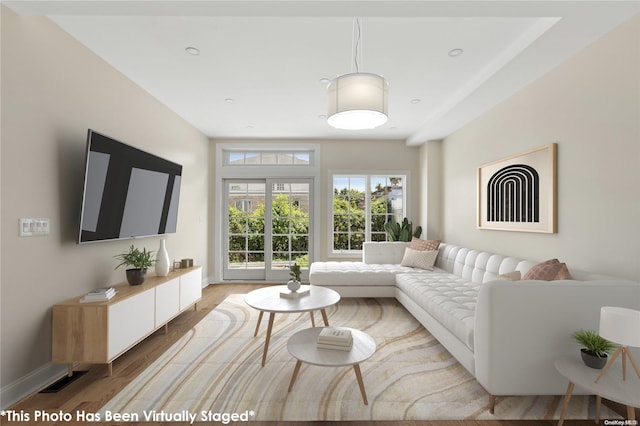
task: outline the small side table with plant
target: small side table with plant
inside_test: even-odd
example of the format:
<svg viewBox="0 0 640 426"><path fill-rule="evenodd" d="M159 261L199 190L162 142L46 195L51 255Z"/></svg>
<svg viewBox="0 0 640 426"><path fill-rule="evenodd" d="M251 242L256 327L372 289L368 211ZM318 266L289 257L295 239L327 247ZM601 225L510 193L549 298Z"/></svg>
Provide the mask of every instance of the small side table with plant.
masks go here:
<svg viewBox="0 0 640 426"><path fill-rule="evenodd" d="M608 353L617 348L615 344L601 336L595 331L581 329L570 336L581 346L582 363L574 357L565 356L555 361L555 366L559 373L570 381L565 394L559 419L558 426L562 426L575 385L577 385L588 393L596 396L595 421L599 424L601 403L602 398L627 406L627 420L635 421L635 412L634 407L640 407L640 381L623 381L613 375L606 377L598 383L598 369L602 369L607 363Z"/></svg>

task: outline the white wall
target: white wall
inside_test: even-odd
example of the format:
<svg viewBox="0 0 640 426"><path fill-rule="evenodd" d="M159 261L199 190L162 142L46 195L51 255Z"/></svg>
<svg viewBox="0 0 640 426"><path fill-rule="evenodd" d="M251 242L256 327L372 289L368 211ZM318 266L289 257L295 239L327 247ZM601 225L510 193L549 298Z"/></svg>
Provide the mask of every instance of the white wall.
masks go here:
<svg viewBox="0 0 640 426"><path fill-rule="evenodd" d="M445 139L443 143L443 232L445 242L536 260L557 257L568 263L569 268L597 271L627 278L640 279L640 147L640 16L636 16L481 117ZM476 172L479 165L520 153L553 142L558 143L558 234L544 234L483 230L476 229Z"/></svg>
<svg viewBox="0 0 640 426"><path fill-rule="evenodd" d="M51 305L83 293L93 288L124 281L124 269L113 270L118 262L112 257L132 244L158 250L159 238L76 245L87 129L93 129L183 165L183 175L177 233L167 236L167 249L171 258L191 257L207 271L208 139L163 105L45 18L17 15L2 6L1 82L2 86L1 115L1 227L1 385L6 398L8 388L21 390L20 380L29 374L46 376L51 354ZM50 218L51 233L47 236L25 238L18 235L18 222L21 217Z"/></svg>

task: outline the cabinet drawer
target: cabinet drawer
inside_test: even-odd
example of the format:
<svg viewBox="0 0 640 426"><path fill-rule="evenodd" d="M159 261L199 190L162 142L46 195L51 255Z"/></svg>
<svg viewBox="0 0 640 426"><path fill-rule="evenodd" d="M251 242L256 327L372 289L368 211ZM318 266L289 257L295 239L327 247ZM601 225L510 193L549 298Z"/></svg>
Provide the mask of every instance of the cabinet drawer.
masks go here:
<svg viewBox="0 0 640 426"><path fill-rule="evenodd" d="M156 287L155 314L155 326L156 328L161 326L178 314L180 310L179 302L180 296L180 282L179 277Z"/></svg>
<svg viewBox="0 0 640 426"><path fill-rule="evenodd" d="M155 306L155 289L148 290L113 304L109 306L108 320L109 326L109 346L108 357L111 359L126 349L133 345L139 340L149 334L154 330L155 320L154 316Z"/></svg>
<svg viewBox="0 0 640 426"><path fill-rule="evenodd" d="M195 270L185 274L180 277L180 310L184 309L201 299L202 295L201 276L201 269L199 268Z"/></svg>

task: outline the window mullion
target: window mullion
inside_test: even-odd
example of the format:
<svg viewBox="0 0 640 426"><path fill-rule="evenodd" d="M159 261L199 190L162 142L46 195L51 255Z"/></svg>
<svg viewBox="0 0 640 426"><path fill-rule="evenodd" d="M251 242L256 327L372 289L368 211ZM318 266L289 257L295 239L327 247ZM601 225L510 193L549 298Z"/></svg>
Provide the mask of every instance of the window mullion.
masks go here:
<svg viewBox="0 0 640 426"><path fill-rule="evenodd" d="M371 241L371 181L371 176L367 174L366 178L365 197L365 241Z"/></svg>

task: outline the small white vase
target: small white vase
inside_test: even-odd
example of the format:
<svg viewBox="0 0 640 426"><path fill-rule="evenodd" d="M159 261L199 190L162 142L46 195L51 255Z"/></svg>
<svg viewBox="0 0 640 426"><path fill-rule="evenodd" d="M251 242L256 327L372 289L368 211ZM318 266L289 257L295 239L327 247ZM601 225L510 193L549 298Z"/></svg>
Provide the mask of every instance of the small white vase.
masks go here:
<svg viewBox="0 0 640 426"><path fill-rule="evenodd" d="M160 246L157 252L156 256L155 271L157 276L161 276L163 277L168 275L170 269L170 265L169 256L165 244L165 239L160 239Z"/></svg>
<svg viewBox="0 0 640 426"><path fill-rule="evenodd" d="M287 284L288 289L293 292L296 292L300 287L300 282L296 280L289 280Z"/></svg>

